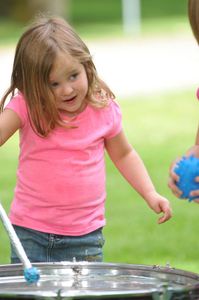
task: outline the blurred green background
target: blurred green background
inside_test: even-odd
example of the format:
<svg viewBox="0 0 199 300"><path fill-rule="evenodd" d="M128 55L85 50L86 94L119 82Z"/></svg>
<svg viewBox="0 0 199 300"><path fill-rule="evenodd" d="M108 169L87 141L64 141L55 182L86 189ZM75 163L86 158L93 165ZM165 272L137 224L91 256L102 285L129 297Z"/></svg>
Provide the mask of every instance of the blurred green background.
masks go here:
<svg viewBox="0 0 199 300"><path fill-rule="evenodd" d="M7 41L11 41L18 38L23 29L23 25L25 25L32 19L35 14L46 12L50 14L53 13L66 17L78 31L81 34L90 37L98 39L102 36L114 37L123 35L122 0L39 0L9 0L5 1L1 0L0 19L0 31L1 43ZM174 30L176 25L178 30L179 26L183 26L186 21L187 9L187 0L169 0L165 1L153 0L137 0L140 4L140 12L142 24L142 33L153 32L163 33L162 30L171 33L170 29Z"/></svg>
<svg viewBox="0 0 199 300"><path fill-rule="evenodd" d="M107 225L104 230L106 241L104 252L104 261L126 263L154 265L165 265L169 262L172 267L199 273L198 249L199 245L197 232L198 228L197 224L199 212L199 205L175 198L167 186L169 165L178 155L182 155L194 142L198 121L198 104L195 98L195 84L179 86L175 89L158 91L149 94L140 92L138 95L124 96L119 99L120 105L123 113L124 127L129 140L143 159L158 191L170 199L173 207L173 217L168 223L157 225L157 216L149 209L144 201L129 187L107 157L107 195L106 209ZM141 0L141 30L135 34L126 34L123 29L122 8L122 0L86 0L54 1L58 5L53 8L52 1L6 0L1 2L0 19L0 56L1 49L13 47L18 39L26 24L31 20L35 13L47 11L62 15L69 20L81 36L91 43L97 41L103 44L112 41L119 40L124 45L126 41L135 43L139 42L143 43L152 39L175 39L179 35L185 39L190 38L194 42L187 17L187 0L169 0L165 1L153 0ZM15 186L18 151L18 136L17 134L0 149L0 198L8 213ZM0 226L0 264L9 264L9 241L1 223ZM175 68L175 65L171 65L171 74ZM150 61L150 53L145 53L147 57ZM113 68L113 72L121 71Z"/></svg>

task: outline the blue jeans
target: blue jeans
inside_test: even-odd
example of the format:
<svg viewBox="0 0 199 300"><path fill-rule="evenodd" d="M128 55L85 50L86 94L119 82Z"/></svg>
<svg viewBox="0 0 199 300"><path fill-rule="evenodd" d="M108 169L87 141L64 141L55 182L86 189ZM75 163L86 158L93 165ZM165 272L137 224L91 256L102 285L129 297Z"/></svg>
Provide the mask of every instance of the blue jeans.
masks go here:
<svg viewBox="0 0 199 300"><path fill-rule="evenodd" d="M81 236L66 236L54 234L45 233L30 229L14 225L14 228L21 242L28 257L31 262L48 262L77 261L102 262L103 258L103 254L102 249L104 244L104 240L101 228L88 234ZM20 263L20 261L11 244L11 263Z"/></svg>

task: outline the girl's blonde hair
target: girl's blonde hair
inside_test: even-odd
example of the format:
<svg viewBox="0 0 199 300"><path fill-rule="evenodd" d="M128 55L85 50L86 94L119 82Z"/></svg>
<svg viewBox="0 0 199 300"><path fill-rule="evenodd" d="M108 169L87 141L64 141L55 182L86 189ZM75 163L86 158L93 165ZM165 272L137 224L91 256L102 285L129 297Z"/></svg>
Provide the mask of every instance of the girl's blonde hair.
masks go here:
<svg viewBox="0 0 199 300"><path fill-rule="evenodd" d="M194 35L199 45L199 1L197 0L189 0L188 3L188 15L191 27Z"/></svg>
<svg viewBox="0 0 199 300"><path fill-rule="evenodd" d="M11 84L1 101L0 108L2 113L8 95L14 96L16 88L23 94L27 104L30 122L34 130L41 136L47 136L50 131L58 125L63 125L53 94L49 86L49 75L52 69L53 63L57 54L61 51L74 57L84 66L88 80L88 93L86 98L88 102L96 107L103 107L107 105L110 97L114 98L113 94L108 87L98 76L90 53L87 47L77 34L67 22L61 18L53 17L49 18L45 17L40 17L23 33L17 45L15 55L11 80Z"/></svg>

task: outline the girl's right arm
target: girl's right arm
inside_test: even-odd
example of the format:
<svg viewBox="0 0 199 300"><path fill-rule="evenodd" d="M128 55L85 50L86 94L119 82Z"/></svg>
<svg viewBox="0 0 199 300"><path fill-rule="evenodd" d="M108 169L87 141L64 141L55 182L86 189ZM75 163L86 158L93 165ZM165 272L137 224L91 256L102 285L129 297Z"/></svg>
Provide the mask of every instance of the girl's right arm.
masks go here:
<svg viewBox="0 0 199 300"><path fill-rule="evenodd" d="M19 117L13 110L9 109L5 109L1 114L0 112L0 146L2 146L15 132L19 129L21 125L21 121Z"/></svg>

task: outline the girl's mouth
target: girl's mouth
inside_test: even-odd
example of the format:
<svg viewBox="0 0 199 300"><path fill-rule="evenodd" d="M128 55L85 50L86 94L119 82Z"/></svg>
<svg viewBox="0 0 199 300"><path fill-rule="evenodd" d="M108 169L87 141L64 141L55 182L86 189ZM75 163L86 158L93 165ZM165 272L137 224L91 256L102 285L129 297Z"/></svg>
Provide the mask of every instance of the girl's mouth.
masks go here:
<svg viewBox="0 0 199 300"><path fill-rule="evenodd" d="M68 103L74 102L74 101L76 98L76 96L73 97L69 99L64 100L63 102Z"/></svg>

